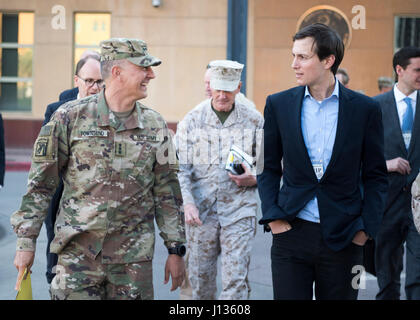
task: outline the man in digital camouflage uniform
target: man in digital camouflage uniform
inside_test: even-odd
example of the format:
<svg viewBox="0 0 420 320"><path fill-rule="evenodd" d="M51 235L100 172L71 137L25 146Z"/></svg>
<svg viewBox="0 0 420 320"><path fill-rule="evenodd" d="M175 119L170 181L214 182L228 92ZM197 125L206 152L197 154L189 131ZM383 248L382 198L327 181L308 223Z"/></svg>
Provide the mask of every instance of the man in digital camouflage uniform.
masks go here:
<svg viewBox="0 0 420 320"><path fill-rule="evenodd" d="M192 300L192 289L188 279L188 271L186 268L186 275L183 283L180 289L180 300ZM205 88L204 92L207 99L212 99L212 93L210 85L211 73L211 69L208 63L203 79ZM250 100L242 93L238 92L235 96L235 103L241 104L255 109L256 107L254 103ZM185 265L188 266L189 251L187 246L186 254L184 258ZM256 195L258 204L259 204L259 196L257 190L255 190ZM258 205L257 216L260 215L260 205ZM202 103L203 104L207 103L204 100Z"/></svg>
<svg viewBox="0 0 420 320"><path fill-rule="evenodd" d="M106 87L98 94L67 103L58 109L47 124L41 130L35 144L27 192L24 196L20 209L12 215L11 222L18 237L16 257L14 263L19 272L17 286L21 275L26 267L30 268L34 260L35 244L48 208L52 195L58 184L60 171L64 182L64 189L55 226L55 237L51 245L51 251L58 254L57 274L54 278L51 287L52 299L153 299L152 264L154 245L154 218L157 223L169 253L165 268L165 283L172 277L172 291L182 284L185 270L182 256L185 252L184 218L181 210L182 198L177 177L178 164L173 154L172 141L165 122L158 113L137 102L147 96L147 85L155 76L151 67L159 65L162 61L148 54L146 43L136 39L111 39L101 42L101 71Z"/></svg>
<svg viewBox="0 0 420 320"><path fill-rule="evenodd" d="M212 94L210 84L211 74L211 70L210 65L207 65L207 68L205 73L204 76L205 92L206 98L212 98ZM242 92L238 92L235 96L235 103L239 103L244 105L255 109L256 107L253 101L249 100Z"/></svg>
<svg viewBox="0 0 420 320"><path fill-rule="evenodd" d="M414 225L418 233L420 233L420 174L418 174L415 181L414 181L411 189L412 197L412 212Z"/></svg>
<svg viewBox="0 0 420 320"><path fill-rule="evenodd" d="M256 110L235 101L235 96L241 88L240 78L243 65L230 60L219 60L210 62L212 98L204 101L191 110L179 124L176 135L180 166L179 178L183 195L187 237L189 252L187 269L192 292L192 300L215 299L216 291L217 258L221 254L222 276L222 290L219 299L248 299L250 290L248 280L248 274L252 241L255 235L257 204L255 190L256 182L255 173L243 165L245 172L239 175L233 175L224 169L231 145L235 144L250 156L257 157L258 145L258 137L262 137L263 118Z"/></svg>

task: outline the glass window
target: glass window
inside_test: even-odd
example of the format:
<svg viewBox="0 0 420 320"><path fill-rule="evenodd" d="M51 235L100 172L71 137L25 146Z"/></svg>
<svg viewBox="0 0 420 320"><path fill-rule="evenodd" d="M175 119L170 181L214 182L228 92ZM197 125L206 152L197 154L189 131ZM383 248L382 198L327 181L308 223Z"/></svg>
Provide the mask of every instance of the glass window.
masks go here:
<svg viewBox="0 0 420 320"><path fill-rule="evenodd" d="M395 51L397 51L401 48L407 46L413 46L420 47L420 17L397 16L395 19Z"/></svg>
<svg viewBox="0 0 420 320"><path fill-rule="evenodd" d="M0 106L0 111L31 111L32 97L32 67L33 51L34 29L34 14L29 12L11 13L4 13L0 12Z"/></svg>
<svg viewBox="0 0 420 320"><path fill-rule="evenodd" d="M99 43L103 40L109 39L111 34L111 14L107 13L75 13L75 29L74 40L74 64L76 65L85 50L94 50L99 52Z"/></svg>

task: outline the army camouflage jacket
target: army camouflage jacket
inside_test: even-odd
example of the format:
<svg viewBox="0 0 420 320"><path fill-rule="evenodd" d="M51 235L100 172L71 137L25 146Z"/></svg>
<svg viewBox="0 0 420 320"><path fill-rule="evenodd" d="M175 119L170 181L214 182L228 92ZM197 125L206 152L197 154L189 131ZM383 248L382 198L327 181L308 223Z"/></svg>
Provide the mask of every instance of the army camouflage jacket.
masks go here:
<svg viewBox="0 0 420 320"><path fill-rule="evenodd" d="M256 216L257 210L257 200L255 190L256 186L252 187L238 187L235 182L231 180L225 167L230 148L234 144L256 160L261 147L264 119L256 109L246 106L236 100L234 109L223 125L212 109L211 100L207 99L191 110L179 124L177 129L176 144L179 158L180 168L178 175L181 187L184 204L195 204L199 211L200 220L204 221L207 215L212 211L216 212L222 226L226 226L246 217Z"/></svg>
<svg viewBox="0 0 420 320"><path fill-rule="evenodd" d="M155 239L154 228L155 218L166 246L171 247L185 242L184 222L181 191L177 177L178 166L171 138L165 122L159 114L137 102L132 114L122 124L108 108L103 91L98 94L65 104L55 112L50 122L43 126L35 143L27 191L23 198L20 209L12 215L11 222L18 237L17 250L35 251L35 242L47 213L48 206L59 181L59 172L63 176L64 189L55 226L55 237L51 245L51 252L58 253L71 241L82 249L87 256L93 259L102 251L102 263L127 263L152 260Z"/></svg>

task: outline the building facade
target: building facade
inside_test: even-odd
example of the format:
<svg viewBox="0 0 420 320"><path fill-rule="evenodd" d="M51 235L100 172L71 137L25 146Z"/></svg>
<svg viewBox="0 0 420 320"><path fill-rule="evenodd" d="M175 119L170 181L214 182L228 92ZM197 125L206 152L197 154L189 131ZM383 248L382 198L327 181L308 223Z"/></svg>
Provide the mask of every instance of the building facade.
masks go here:
<svg viewBox="0 0 420 320"><path fill-rule="evenodd" d="M362 91L369 96L377 95L377 78L381 76L393 77L391 60L395 50L404 45L420 45L420 0L344 0L326 1L304 0L115 0L94 0L90 1L70 0L0 0L0 24L1 28L0 51L1 66L0 83L0 111L4 118L6 148L31 147L39 131L47 104L58 100L59 93L73 86L74 66L83 51L87 49L98 49L99 41L112 37L129 37L142 39L147 42L151 53L162 59L163 63L155 69L157 77L149 83L149 97L142 102L160 112L172 127L190 110L204 98L203 75L208 62L215 59L233 59L246 64L243 80L247 96L255 102L259 111L263 112L266 95L295 86L294 74L290 66L292 61L291 50L293 34L303 25L318 21L336 27L346 42L346 52L342 65L350 75L349 88Z"/></svg>

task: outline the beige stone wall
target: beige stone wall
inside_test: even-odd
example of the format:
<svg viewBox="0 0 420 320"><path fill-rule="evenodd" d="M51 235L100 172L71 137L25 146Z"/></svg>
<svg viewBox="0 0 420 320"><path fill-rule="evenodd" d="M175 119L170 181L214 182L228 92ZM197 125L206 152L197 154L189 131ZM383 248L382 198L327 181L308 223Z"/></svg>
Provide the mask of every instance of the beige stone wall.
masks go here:
<svg viewBox="0 0 420 320"><path fill-rule="evenodd" d="M35 24L33 78L33 97L32 114L3 113L4 119L42 119L47 104L56 101L59 93L72 86L73 60L73 16L75 12L111 12L111 37L136 37L146 40L149 45L149 51L163 60L162 66L154 68L158 77L149 84L149 97L142 102L162 113L168 122L177 122L192 108L204 98L203 77L206 64L213 59L224 59L226 55L227 27L227 0L162 0L161 8L154 8L149 0L59 0L0 0L0 11L35 11ZM247 96L254 100L259 110L263 111L266 95L295 86L294 74L290 66L292 39L300 16L311 7L319 5L331 5L344 12L350 21L354 15L351 11L354 5L365 5L367 16L367 30L353 30L351 42L341 66L349 71L351 89L364 90L367 95L377 95L376 79L380 76L392 76L392 60L394 41L394 16L404 14L420 16L420 0L249 0L248 31ZM57 4L63 5L66 10L66 30L53 30L51 26L52 7Z"/></svg>
<svg viewBox="0 0 420 320"><path fill-rule="evenodd" d="M177 122L192 108L204 98L203 77L207 63L213 59L222 59L226 58L227 24L227 0L162 0L162 6L158 8L153 7L150 0L126 0L122 1L104 0L86 1L82 0L15 0L0 0L0 11L33 11L35 15L35 27L33 69L33 90L32 113L3 113L4 119L42 119L47 105L57 100L59 92L72 87L73 59L73 21L75 12L111 12L111 37L131 37L143 39L148 43L150 53L162 59L162 65L155 68L157 76L149 85L149 97L142 102L160 112L168 122ZM64 6L66 10L66 30L55 30L51 27L52 7L57 4Z"/></svg>
<svg viewBox="0 0 420 320"><path fill-rule="evenodd" d="M254 44L253 60L248 63L253 64L253 85L247 85L253 89L252 95L259 111L263 111L267 95L296 86L294 73L290 66L292 61L291 49L293 36L296 32L299 17L312 7L320 5L328 5L333 6L345 13L350 22L355 15L351 12L354 5L363 5L366 9L366 30L352 30L352 39L341 65L348 70L350 77L349 87L354 90L362 90L371 97L377 94L377 77L382 76L393 76L392 61L394 42L394 15L411 15L420 16L420 0L414 0L326 0L322 1L306 0L295 1L285 0L250 0L254 28L252 36Z"/></svg>

